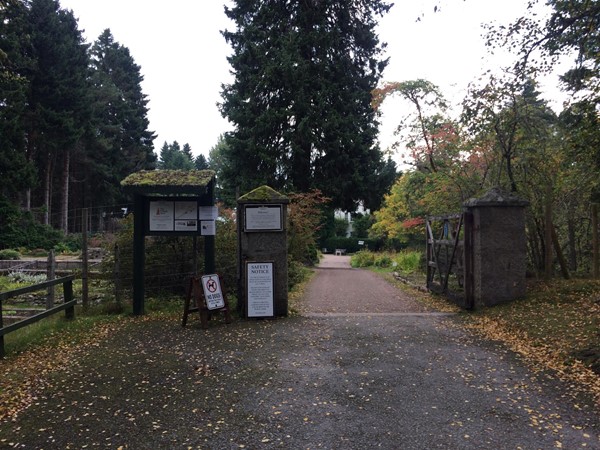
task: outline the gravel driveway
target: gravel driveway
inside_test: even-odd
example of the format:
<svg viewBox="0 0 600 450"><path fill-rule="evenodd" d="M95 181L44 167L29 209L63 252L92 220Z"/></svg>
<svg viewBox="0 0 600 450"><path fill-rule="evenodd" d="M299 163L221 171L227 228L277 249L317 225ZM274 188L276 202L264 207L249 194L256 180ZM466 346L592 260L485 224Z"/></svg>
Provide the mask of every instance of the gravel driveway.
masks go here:
<svg viewBox="0 0 600 450"><path fill-rule="evenodd" d="M183 330L177 320L135 320L98 345L81 352L69 367L51 376L51 381L33 405L13 422L0 425L0 445L5 448L58 449L69 448L196 449L506 449L600 448L599 417L589 399L568 397L563 385L550 376L531 373L517 356L496 344L477 339L463 332L452 315L433 313L371 272L349 268L348 257L327 256L307 289L305 299L307 314L286 319L238 321L228 326L219 321L204 332L195 320Z"/></svg>

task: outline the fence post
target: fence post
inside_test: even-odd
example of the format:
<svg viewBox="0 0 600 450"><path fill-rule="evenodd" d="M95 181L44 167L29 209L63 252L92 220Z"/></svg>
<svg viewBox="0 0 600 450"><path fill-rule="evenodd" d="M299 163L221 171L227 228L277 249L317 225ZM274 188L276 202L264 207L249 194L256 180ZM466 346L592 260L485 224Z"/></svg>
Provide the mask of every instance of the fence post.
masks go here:
<svg viewBox="0 0 600 450"><path fill-rule="evenodd" d="M89 306L88 283L88 214L88 209L83 207L82 212L82 303L84 311L88 311L87 310Z"/></svg>
<svg viewBox="0 0 600 450"><path fill-rule="evenodd" d="M2 358L5 356L4 343L4 335L0 335L0 358ZM2 300L0 300L0 330L4 327L3 323L2 306Z"/></svg>
<svg viewBox="0 0 600 450"><path fill-rule="evenodd" d="M73 298L73 281L69 280L63 283L64 299L65 303L70 302ZM74 305L73 305L65 309L65 318L69 320L73 319L75 314L74 313Z"/></svg>
<svg viewBox="0 0 600 450"><path fill-rule="evenodd" d="M115 244L114 250L115 256L115 261L113 273L114 280L115 294L114 292L115 297L115 301L118 309L120 309L121 305L121 290L120 267L120 252L119 245Z"/></svg>
<svg viewBox="0 0 600 450"><path fill-rule="evenodd" d="M56 261L55 258L54 250L50 250L48 254L47 265L47 280L54 280L55 278ZM55 302L55 286L53 285L48 287L46 301L46 309L49 309L53 307Z"/></svg>

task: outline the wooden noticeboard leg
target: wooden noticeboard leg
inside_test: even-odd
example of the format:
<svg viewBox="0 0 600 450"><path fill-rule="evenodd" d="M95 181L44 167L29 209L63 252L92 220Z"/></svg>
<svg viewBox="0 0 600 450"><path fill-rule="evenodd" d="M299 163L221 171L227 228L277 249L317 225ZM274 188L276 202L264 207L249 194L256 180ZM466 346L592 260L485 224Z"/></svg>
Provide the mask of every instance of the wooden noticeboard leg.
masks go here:
<svg viewBox="0 0 600 450"><path fill-rule="evenodd" d="M194 312L198 310L198 305L194 295L193 296L194 290L194 277L191 276L187 291L184 303L184 310L182 320L182 327L186 326L188 316L190 312ZM194 304L192 307L192 298L194 298ZM197 284L197 278L196 281Z"/></svg>

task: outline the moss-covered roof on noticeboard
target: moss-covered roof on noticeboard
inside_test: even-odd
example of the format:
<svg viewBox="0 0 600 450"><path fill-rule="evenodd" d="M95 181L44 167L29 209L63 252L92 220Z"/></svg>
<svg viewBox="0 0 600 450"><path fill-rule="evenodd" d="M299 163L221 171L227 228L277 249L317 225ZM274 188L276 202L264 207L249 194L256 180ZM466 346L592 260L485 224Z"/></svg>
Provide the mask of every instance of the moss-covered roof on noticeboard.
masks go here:
<svg viewBox="0 0 600 450"><path fill-rule="evenodd" d="M282 194L281 194L268 186L264 185L257 188L242 196L237 200L240 202L272 202L285 203L289 202L289 198Z"/></svg>
<svg viewBox="0 0 600 450"><path fill-rule="evenodd" d="M143 192L147 193L152 192L164 192L193 193L202 188L206 188L215 177L215 172L211 170L143 170L130 175L121 181L121 186L126 189L135 192Z"/></svg>

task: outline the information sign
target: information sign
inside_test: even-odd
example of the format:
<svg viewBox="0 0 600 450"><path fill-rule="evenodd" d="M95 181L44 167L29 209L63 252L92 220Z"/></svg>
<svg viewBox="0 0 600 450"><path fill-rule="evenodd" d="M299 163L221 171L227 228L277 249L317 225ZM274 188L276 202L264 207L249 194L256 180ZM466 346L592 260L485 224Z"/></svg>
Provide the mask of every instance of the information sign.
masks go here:
<svg viewBox="0 0 600 450"><path fill-rule="evenodd" d="M247 279L248 317L270 317L274 315L273 296L274 291L273 286L273 262L247 262Z"/></svg>
<svg viewBox="0 0 600 450"><path fill-rule="evenodd" d="M198 234L206 236L215 235L216 231L215 222L218 217L218 206L200 206L198 200L173 200L169 199L161 200L156 199L149 201L149 218L148 223L150 232L180 232L188 234Z"/></svg>
<svg viewBox="0 0 600 450"><path fill-rule="evenodd" d="M200 206L198 209L198 219L201 220L216 220L218 217L218 207L216 206Z"/></svg>
<svg viewBox="0 0 600 450"><path fill-rule="evenodd" d="M245 205L245 231L282 231L282 205Z"/></svg>
<svg viewBox="0 0 600 450"><path fill-rule="evenodd" d="M174 202L170 201L151 201L149 204L149 227L150 231L174 231Z"/></svg>
<svg viewBox="0 0 600 450"><path fill-rule="evenodd" d="M205 275L201 277L202 281L202 285L207 308L209 310L219 309L225 306L224 298L222 292L220 284L219 276L215 274L210 275Z"/></svg>
<svg viewBox="0 0 600 450"><path fill-rule="evenodd" d="M197 201L175 201L175 220L197 220Z"/></svg>
<svg viewBox="0 0 600 450"><path fill-rule="evenodd" d="M175 225L174 230L177 231L194 232L198 230L198 221L196 220L175 220Z"/></svg>
<svg viewBox="0 0 600 450"><path fill-rule="evenodd" d="M216 234L216 225L214 220L202 220L201 223L201 235L206 236L211 236Z"/></svg>

